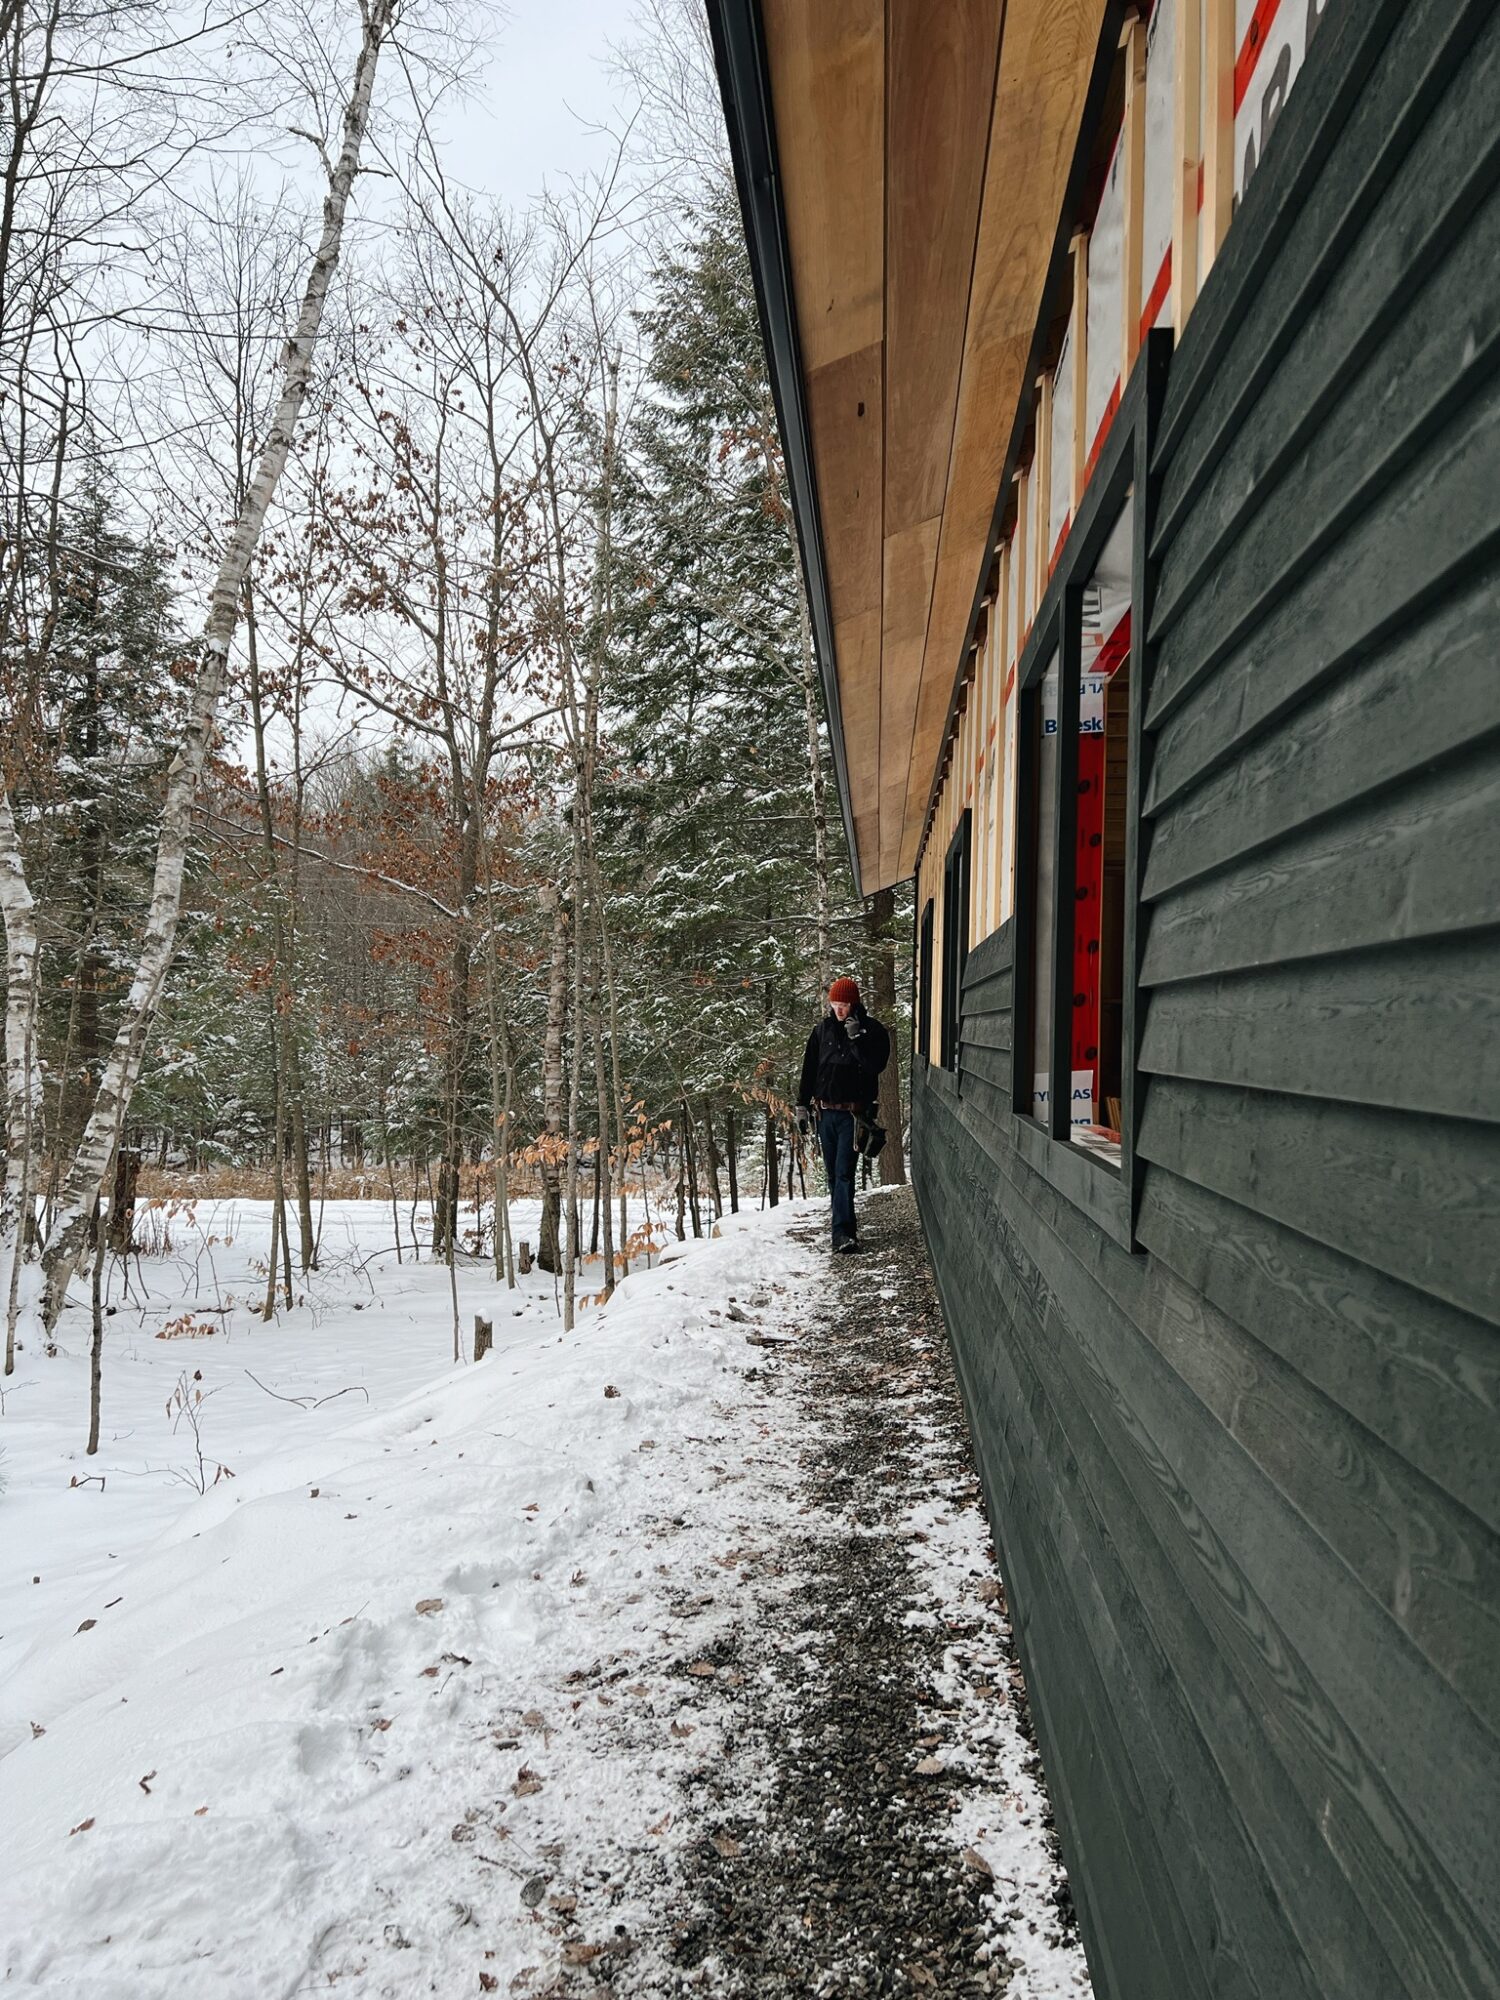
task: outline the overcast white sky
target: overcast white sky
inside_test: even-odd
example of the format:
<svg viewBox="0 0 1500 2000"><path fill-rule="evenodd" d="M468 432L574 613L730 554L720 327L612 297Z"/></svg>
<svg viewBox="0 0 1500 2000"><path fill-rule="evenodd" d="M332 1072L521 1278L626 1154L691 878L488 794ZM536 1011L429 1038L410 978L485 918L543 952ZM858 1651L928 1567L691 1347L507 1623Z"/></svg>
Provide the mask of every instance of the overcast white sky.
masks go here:
<svg viewBox="0 0 1500 2000"><path fill-rule="evenodd" d="M485 77L471 104L452 114L444 134L451 169L464 181L520 207L544 186L604 164L612 149L596 128L619 121L618 90L608 72L609 43L632 39L632 0L507 0Z"/></svg>

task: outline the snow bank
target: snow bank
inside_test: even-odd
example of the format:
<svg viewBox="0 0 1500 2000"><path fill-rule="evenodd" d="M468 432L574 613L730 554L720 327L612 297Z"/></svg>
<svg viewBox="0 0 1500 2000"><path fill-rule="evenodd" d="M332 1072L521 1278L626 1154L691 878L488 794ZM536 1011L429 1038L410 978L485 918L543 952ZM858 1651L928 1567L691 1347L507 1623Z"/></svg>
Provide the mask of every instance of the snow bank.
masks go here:
<svg viewBox="0 0 1500 2000"><path fill-rule="evenodd" d="M137 1556L75 1555L76 1579L8 1664L0 1694L0 1960L12 1989L135 2000L178 1994L288 1995L306 1990L466 1993L509 1978L526 1953L490 1919L525 1917L516 1883L536 1862L515 1847L463 1877L477 1906L453 1899L457 1851L506 1842L505 1799L542 1786L551 1734L533 1708L538 1692L594 1661L608 1638L591 1613L604 1579L642 1573L643 1622L662 1577L643 1557L643 1526L674 1506L662 1476L674 1442L693 1442L747 1358L740 1328L721 1326L717 1307L736 1286L803 1275L809 1256L786 1236L787 1211L741 1217L717 1240L675 1248L657 1270L634 1276L570 1338L531 1315L481 1364L454 1369L362 1415L303 1438L302 1409L279 1411L280 1442L183 1507ZM647 1819L673 1792L664 1768L653 1789L621 1804L615 1772L579 1769L571 1789L578 1814ZM434 1292L411 1321L428 1355L445 1336L446 1303ZM0 1500L8 1530L25 1501ZM715 1503L694 1493L699 1518Z"/></svg>

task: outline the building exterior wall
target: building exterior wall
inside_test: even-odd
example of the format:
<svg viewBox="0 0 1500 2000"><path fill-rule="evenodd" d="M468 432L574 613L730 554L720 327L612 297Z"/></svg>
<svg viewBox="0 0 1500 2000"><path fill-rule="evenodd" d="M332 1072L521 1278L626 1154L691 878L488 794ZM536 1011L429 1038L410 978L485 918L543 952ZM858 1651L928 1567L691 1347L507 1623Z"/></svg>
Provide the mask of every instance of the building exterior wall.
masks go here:
<svg viewBox="0 0 1500 2000"><path fill-rule="evenodd" d="M1327 0L1317 38L1172 358L1155 454L1137 1047L1136 1248L1115 1242L1039 1169L1011 1108L1013 920L977 940L965 965L957 1068L913 1065L913 1172L979 1454L1053 1796L1100 1999L1474 2000L1500 1992L1500 1104L1500 921L1494 829L1500 820L1500 125L1500 13L1468 0Z"/></svg>

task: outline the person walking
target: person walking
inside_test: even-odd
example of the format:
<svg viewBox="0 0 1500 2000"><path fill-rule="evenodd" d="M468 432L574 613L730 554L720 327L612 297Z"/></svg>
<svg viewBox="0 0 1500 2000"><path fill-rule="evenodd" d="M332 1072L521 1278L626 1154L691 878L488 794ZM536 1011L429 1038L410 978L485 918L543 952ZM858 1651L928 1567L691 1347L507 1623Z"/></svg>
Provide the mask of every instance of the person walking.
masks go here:
<svg viewBox="0 0 1500 2000"><path fill-rule="evenodd" d="M828 990L829 1009L808 1038L799 1084L796 1114L799 1128L805 1135L816 1126L830 1191L832 1248L836 1252L855 1252L859 1250L854 1205L855 1164L862 1137L874 1131L877 1080L889 1060L890 1040L887 1028L864 1010L857 981L846 976L835 979Z"/></svg>

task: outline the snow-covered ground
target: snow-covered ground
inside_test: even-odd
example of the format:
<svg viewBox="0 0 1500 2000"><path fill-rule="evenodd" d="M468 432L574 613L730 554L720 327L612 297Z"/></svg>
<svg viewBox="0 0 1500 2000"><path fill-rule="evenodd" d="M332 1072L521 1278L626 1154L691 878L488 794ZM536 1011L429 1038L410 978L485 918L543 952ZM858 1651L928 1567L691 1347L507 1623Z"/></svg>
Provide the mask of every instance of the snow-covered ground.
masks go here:
<svg viewBox="0 0 1500 2000"><path fill-rule="evenodd" d="M178 1522L204 1486L238 1479L293 1446L317 1453L318 1444L440 1378L453 1364L453 1308L446 1266L413 1255L408 1206L400 1211L402 1258L397 1261L391 1209L379 1201L330 1202L322 1213L318 1272L295 1282L296 1308L262 1321L271 1204L247 1200L201 1200L142 1212L140 1237L168 1249L131 1261L124 1288L117 1266L108 1266L114 1311L105 1322L100 1450L86 1458L89 1394L87 1287L77 1286L60 1330L60 1355L20 1354L15 1375L0 1382L0 1712L11 1715L4 1693L26 1648L98 1587L108 1599L121 1563ZM470 1260L456 1267L462 1353L470 1354L475 1314L492 1320L497 1350L559 1334L558 1281L536 1267L512 1289L495 1284L491 1267ZM511 1207L514 1240L538 1242L540 1204L520 1201ZM629 1223L661 1246L672 1240L655 1205L646 1216L636 1202ZM185 1376L187 1392L204 1399L185 1414L173 1396ZM581 1275L581 1296L602 1282L595 1262Z"/></svg>
<svg viewBox="0 0 1500 2000"><path fill-rule="evenodd" d="M454 1368L447 1272L391 1255L389 1215L374 1203L331 1206L309 1303L272 1326L250 1316L267 1231L263 1204L203 1204L173 1258L144 1261L154 1299L108 1320L101 1452L83 1457L88 1395L85 1314L69 1315L62 1356L24 1355L5 1389L0 1507L0 1966L7 1989L128 2000L157 1996L541 1992L560 1964L598 1973L652 1926L651 1897L691 1836L684 1781L731 1742L711 1651L755 1562L745 1548L744 1466L785 1452L737 1300L758 1299L768 1327L827 1266L788 1229L817 1203L728 1219L715 1239L669 1248L565 1338L543 1273L512 1294L474 1265L459 1273L465 1347L476 1311L494 1319L495 1352ZM1015 2000L1085 1992L1080 1957L1039 1920L1057 1878L1032 1812L1010 1809L990 1852L972 1799L953 1832L988 1858L1032 1940ZM683 1598L686 1577L724 1575L724 1595ZM178 1390L197 1394L198 1441L180 1412ZM218 1330L156 1338L186 1316Z"/></svg>

